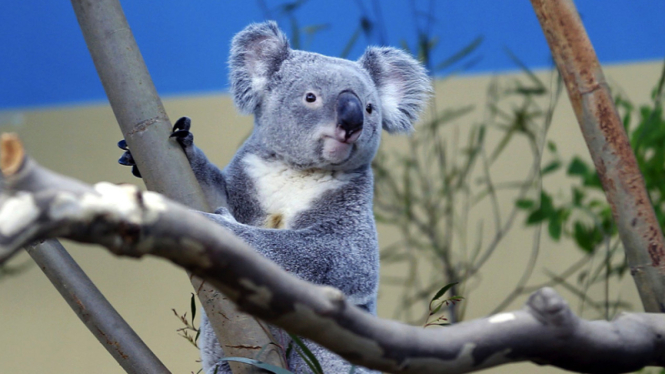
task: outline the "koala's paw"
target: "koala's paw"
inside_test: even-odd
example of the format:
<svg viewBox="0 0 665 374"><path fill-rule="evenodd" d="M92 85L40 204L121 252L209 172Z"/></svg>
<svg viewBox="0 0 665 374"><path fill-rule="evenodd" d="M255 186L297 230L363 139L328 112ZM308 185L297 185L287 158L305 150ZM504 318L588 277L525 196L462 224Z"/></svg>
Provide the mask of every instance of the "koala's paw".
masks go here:
<svg viewBox="0 0 665 374"><path fill-rule="evenodd" d="M191 122L190 118L186 117L181 117L174 125L170 137L175 138L176 140L185 150L193 144L193 135L190 131L191 126Z"/></svg>
<svg viewBox="0 0 665 374"><path fill-rule="evenodd" d="M125 140L123 139L116 144L121 149L125 151L122 155L118 160L118 163L125 166L132 166L132 174L140 179L142 177L136 165L132 155L129 149Z"/></svg>

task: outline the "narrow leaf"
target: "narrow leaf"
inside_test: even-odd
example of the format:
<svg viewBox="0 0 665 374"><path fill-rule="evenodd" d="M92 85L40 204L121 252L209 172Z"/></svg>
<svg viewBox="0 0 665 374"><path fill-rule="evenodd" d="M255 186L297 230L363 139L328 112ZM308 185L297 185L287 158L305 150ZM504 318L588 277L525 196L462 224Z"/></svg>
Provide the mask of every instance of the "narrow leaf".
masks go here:
<svg viewBox="0 0 665 374"><path fill-rule="evenodd" d="M518 199L516 202L516 207L521 208L519 209L524 209L526 210L531 209L535 206L535 202L531 199Z"/></svg>
<svg viewBox="0 0 665 374"><path fill-rule="evenodd" d="M470 54L480 46L484 38L482 36L478 36L468 44L457 52L445 60L435 66L434 71L438 71L443 70L449 67L462 59Z"/></svg>
<svg viewBox="0 0 665 374"><path fill-rule="evenodd" d="M548 230L550 237L556 241L560 241L559 240L561 236L562 228L562 222L560 217L557 213L557 215L551 218L548 225Z"/></svg>
<svg viewBox="0 0 665 374"><path fill-rule="evenodd" d="M554 141L549 140L547 143L547 147L549 151L553 152L553 153L557 151L557 148L556 143L552 142Z"/></svg>
<svg viewBox="0 0 665 374"><path fill-rule="evenodd" d="M191 312L192 318L191 316L192 326L194 325L194 321L196 314L196 309L195 296L192 292L191 297Z"/></svg>
<svg viewBox="0 0 665 374"><path fill-rule="evenodd" d="M294 374L290 371L280 367L255 360L241 357L225 357L220 360L223 361L233 361L248 364L275 374ZM217 368L215 372L217 372Z"/></svg>
<svg viewBox="0 0 665 374"><path fill-rule="evenodd" d="M553 172L557 170L561 167L561 162L557 160L555 160L551 162L541 170L541 174L544 176L545 175Z"/></svg>
<svg viewBox="0 0 665 374"><path fill-rule="evenodd" d="M451 288L459 283L460 282L455 282L446 285L439 290L432 299L431 298L430 304L434 301L441 297L446 292Z"/></svg>
<svg viewBox="0 0 665 374"><path fill-rule="evenodd" d="M299 337L293 334L289 334L292 339L300 349L296 350L307 363L315 374L323 374L322 368L318 360L315 356L304 343ZM308 360L303 357L306 356Z"/></svg>

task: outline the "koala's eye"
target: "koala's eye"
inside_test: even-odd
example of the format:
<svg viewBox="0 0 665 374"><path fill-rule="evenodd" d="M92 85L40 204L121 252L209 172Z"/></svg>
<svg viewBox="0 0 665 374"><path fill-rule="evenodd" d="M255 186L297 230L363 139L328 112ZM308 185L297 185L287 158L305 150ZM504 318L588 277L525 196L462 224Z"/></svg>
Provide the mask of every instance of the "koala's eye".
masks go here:
<svg viewBox="0 0 665 374"><path fill-rule="evenodd" d="M305 99L307 102L312 103L316 101L316 95L310 92L306 94Z"/></svg>
<svg viewBox="0 0 665 374"><path fill-rule="evenodd" d="M371 114L373 110L373 105L370 103L368 103L366 107L366 110L368 114Z"/></svg>

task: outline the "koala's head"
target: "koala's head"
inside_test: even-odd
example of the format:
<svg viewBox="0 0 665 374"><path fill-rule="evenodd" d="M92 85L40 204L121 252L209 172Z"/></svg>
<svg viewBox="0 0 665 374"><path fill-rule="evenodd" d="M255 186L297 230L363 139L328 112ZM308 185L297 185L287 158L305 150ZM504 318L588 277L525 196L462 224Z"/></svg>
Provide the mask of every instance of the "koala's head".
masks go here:
<svg viewBox="0 0 665 374"><path fill-rule="evenodd" d="M370 163L378 148L381 127L390 133L410 132L431 91L431 84L422 65L407 54L397 49L384 47L369 47L358 62L290 49L287 39L273 21L249 26L233 38L230 59L230 77L235 104L242 112L255 114L255 126L251 141L259 142L261 149L295 167L306 169L351 170Z"/></svg>

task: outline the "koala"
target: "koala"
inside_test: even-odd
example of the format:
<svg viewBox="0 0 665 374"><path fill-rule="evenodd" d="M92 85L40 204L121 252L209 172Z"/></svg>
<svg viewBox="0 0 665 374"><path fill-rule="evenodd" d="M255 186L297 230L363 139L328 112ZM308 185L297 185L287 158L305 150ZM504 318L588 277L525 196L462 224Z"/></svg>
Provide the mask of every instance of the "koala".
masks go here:
<svg viewBox="0 0 665 374"><path fill-rule="evenodd" d="M254 130L223 171L209 161L201 150L194 145L190 119L182 118L175 124L172 136L180 143L209 202L216 212L206 216L231 231L263 255L294 275L316 284L331 286L341 290L352 304L375 315L379 277L379 250L372 207L373 181L371 162L379 145L382 128L389 133L409 133L431 94L431 83L423 66L402 50L385 47L369 47L358 61L353 61L292 49L286 37L273 21L248 26L233 38L229 63L231 88L235 104L242 113L254 115ZM219 361L224 354L206 317L202 314L200 344L203 369L207 374L231 372L227 363ZM327 373L349 373L351 365L340 357L309 341L304 341ZM293 373L309 373L308 365L292 350L287 363ZM274 327L273 334L283 348L290 344L290 335ZM134 165L129 152L119 161L126 165ZM354 373L371 373L368 369L356 368Z"/></svg>

